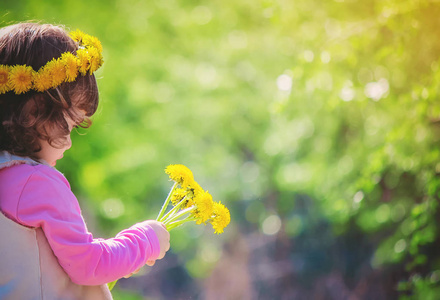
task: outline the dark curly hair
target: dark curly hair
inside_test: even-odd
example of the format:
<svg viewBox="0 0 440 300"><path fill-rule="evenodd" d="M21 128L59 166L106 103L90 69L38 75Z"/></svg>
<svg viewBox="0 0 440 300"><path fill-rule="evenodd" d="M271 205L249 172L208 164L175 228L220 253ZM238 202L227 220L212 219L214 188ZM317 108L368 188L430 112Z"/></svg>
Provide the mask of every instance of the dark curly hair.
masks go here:
<svg viewBox="0 0 440 300"><path fill-rule="evenodd" d="M86 128L91 125L90 117L96 112L99 100L97 83L94 74L82 76L78 76L75 81L63 83L57 87L43 92L30 91L26 93L17 95L12 91L0 95L0 151L5 150L12 154L36 158L36 154L41 150L40 141L45 139L52 147L61 148L66 142L66 137L70 132L66 117L70 118L82 127ZM0 64L9 65L28 65L37 71L41 67L54 58L58 58L63 53L68 51L75 54L79 47L62 27L48 24L28 23L21 23L5 27L0 29ZM86 111L85 117L80 111Z"/></svg>

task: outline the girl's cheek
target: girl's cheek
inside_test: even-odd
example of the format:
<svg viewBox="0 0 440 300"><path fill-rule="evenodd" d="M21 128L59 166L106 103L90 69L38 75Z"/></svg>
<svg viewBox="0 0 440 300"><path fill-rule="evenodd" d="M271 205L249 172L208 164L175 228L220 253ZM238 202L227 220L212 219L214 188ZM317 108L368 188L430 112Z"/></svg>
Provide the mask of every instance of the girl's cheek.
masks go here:
<svg viewBox="0 0 440 300"><path fill-rule="evenodd" d="M72 141L70 135L68 135L67 139L66 143L67 142L66 146L66 150L71 148L72 144Z"/></svg>

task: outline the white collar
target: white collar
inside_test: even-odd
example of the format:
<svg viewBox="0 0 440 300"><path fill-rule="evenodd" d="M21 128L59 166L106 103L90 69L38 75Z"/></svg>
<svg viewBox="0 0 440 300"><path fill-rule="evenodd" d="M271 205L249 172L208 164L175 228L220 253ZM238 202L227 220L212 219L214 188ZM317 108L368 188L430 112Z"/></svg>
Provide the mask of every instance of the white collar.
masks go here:
<svg viewBox="0 0 440 300"><path fill-rule="evenodd" d="M15 165L23 164L27 164L35 166L36 165L44 164L49 166L46 162L42 161L40 162L32 159L28 157L22 157L10 154L9 152L5 151L0 151L0 169L1 169Z"/></svg>

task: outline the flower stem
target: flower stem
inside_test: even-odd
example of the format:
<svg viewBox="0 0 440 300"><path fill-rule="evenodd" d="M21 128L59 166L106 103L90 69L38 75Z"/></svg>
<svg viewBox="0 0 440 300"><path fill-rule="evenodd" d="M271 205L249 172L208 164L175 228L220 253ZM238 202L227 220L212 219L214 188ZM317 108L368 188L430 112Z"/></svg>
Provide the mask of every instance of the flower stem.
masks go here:
<svg viewBox="0 0 440 300"><path fill-rule="evenodd" d="M166 214L160 219L156 219L161 222L162 222L168 218L172 215L176 214L175 213L186 200L186 195L177 205Z"/></svg>
<svg viewBox="0 0 440 300"><path fill-rule="evenodd" d="M187 216L185 219L172 222L171 222L167 225L167 229L170 230L180 226L188 222L197 220L196 219L196 218L191 216Z"/></svg>
<svg viewBox="0 0 440 300"><path fill-rule="evenodd" d="M178 213L173 215L167 219L163 221L165 225L169 224L174 221L175 221L186 214L187 214L192 211L196 209L196 205L195 207L194 205L190 207L181 211Z"/></svg>
<svg viewBox="0 0 440 300"><path fill-rule="evenodd" d="M167 230L169 231L180 226L184 224L185 223L180 223L182 224L176 224L170 225L172 224L168 225L167 226Z"/></svg>
<svg viewBox="0 0 440 300"><path fill-rule="evenodd" d="M115 281L108 283L107 284L108 287L110 291L111 291L116 284L118 280L115 280Z"/></svg>
<svg viewBox="0 0 440 300"><path fill-rule="evenodd" d="M158 220L162 217L165 212L168 205L171 199L171 197L173 193L177 186L177 183L175 182L162 206L162 207L156 219L157 220Z"/></svg>
<svg viewBox="0 0 440 300"><path fill-rule="evenodd" d="M172 223L172 224L167 225L167 230L169 231L180 226L184 224L185 223L177 224Z"/></svg>

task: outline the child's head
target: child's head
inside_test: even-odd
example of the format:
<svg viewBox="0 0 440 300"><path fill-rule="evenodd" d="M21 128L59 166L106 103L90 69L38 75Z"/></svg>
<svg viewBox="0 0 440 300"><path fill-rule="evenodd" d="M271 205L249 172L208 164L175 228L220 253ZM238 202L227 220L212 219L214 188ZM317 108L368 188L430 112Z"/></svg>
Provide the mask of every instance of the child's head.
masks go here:
<svg viewBox="0 0 440 300"><path fill-rule="evenodd" d="M0 151L5 150L13 154L35 158L46 158L42 154L48 146L64 151L70 146L70 132L73 126L79 125L86 128L91 124L88 118L94 114L98 105L98 90L90 59L81 60L80 54L87 53L88 49L80 50L81 43L72 39L62 27L46 24L22 23L0 28L0 66L9 71L8 82L9 86L3 85L4 91L0 90ZM14 89L14 82L10 80L15 66L27 66L32 68L32 87ZM67 71L68 67L62 58L67 54L75 60L75 66L74 77L54 84L54 66L49 67L48 62L57 60L62 63L64 78L68 78ZM48 77L41 79L36 79L38 74L42 73L47 70ZM48 89L43 86L49 84ZM0 73L0 85L2 79Z"/></svg>

